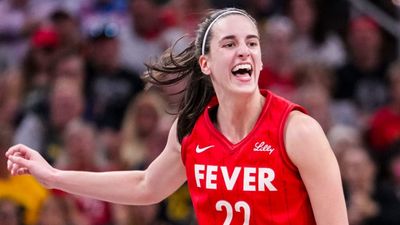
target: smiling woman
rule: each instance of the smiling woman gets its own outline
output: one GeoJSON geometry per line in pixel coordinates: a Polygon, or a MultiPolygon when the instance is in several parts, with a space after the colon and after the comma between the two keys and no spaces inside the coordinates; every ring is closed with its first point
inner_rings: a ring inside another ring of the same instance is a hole
{"type": "Polygon", "coordinates": [[[175,55],[170,48],[156,63],[148,65],[148,80],[156,85],[169,86],[184,81],[188,84],[182,91],[184,95],[178,113],[178,118],[171,127],[167,143],[162,153],[143,171],[120,171],[97,173],[60,170],[50,167],[36,151],[22,145],[13,146],[7,151],[8,167],[12,174],[32,174],[47,187],[59,189],[72,193],[122,204],[150,204],[161,201],[187,181],[199,225],[228,225],[232,224],[257,225],[282,225],[286,224],[301,225],[344,225],[348,224],[339,168],[334,155],[319,124],[307,114],[302,107],[286,100],[266,90],[259,90],[258,85],[259,74],[262,67],[258,30],[254,19],[243,10],[233,8],[212,11],[199,26],[196,37],[187,49],[175,55]]]}

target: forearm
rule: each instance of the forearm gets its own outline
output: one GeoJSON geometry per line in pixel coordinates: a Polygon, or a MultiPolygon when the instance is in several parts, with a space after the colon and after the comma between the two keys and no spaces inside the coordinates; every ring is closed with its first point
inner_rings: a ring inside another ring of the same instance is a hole
{"type": "Polygon", "coordinates": [[[13,146],[6,152],[7,162],[7,167],[12,175],[32,174],[45,188],[58,189],[73,194],[85,196],[105,201],[123,204],[131,204],[135,205],[156,203],[167,197],[184,183],[186,179],[185,169],[182,163],[179,150],[180,146],[176,138],[175,127],[169,136],[169,140],[164,150],[150,165],[145,171],[122,171],[100,172],[67,171],[54,168],[35,150],[21,144],[13,146]]]}
{"type": "Polygon", "coordinates": [[[132,204],[134,205],[149,204],[159,201],[159,199],[154,199],[150,193],[152,191],[146,186],[145,175],[145,171],[125,171],[99,172],[67,171],[63,170],[55,170],[49,183],[52,188],[61,190],[73,194],[80,195],[105,201],[123,204],[132,204]]]}

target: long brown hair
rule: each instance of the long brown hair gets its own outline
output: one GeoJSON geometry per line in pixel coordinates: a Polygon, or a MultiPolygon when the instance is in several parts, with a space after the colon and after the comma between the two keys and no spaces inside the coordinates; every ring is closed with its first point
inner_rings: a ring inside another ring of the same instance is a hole
{"type": "Polygon", "coordinates": [[[184,94],[177,113],[178,115],[177,133],[179,142],[192,131],[195,123],[204,110],[206,106],[215,94],[211,81],[210,76],[203,74],[199,65],[198,61],[201,54],[202,45],[204,40],[204,54],[208,53],[210,49],[210,42],[212,35],[212,31],[206,36],[206,31],[212,24],[214,20],[227,15],[236,14],[242,14],[247,16],[256,24],[255,20],[247,13],[243,10],[234,8],[227,8],[218,10],[212,10],[199,25],[196,34],[195,40],[190,43],[188,47],[176,55],[173,51],[173,47],[167,49],[155,64],[146,64],[148,70],[146,76],[147,81],[153,84],[160,85],[174,85],[186,79],[187,85],[182,91],[184,94]]]}

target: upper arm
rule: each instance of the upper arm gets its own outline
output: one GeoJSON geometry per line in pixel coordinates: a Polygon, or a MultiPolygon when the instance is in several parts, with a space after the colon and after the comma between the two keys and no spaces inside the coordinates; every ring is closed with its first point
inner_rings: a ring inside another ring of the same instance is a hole
{"type": "Polygon", "coordinates": [[[297,166],[310,198],[315,217],[318,225],[326,224],[339,225],[348,224],[347,215],[339,168],[336,159],[324,133],[318,122],[309,116],[297,111],[293,111],[289,116],[285,131],[285,144],[288,155],[292,162],[297,166]]]}
{"type": "Polygon", "coordinates": [[[152,196],[159,201],[167,197],[171,194],[177,189],[186,181],[186,177],[185,168],[181,159],[180,146],[177,136],[177,122],[175,121],[170,130],[167,143],[164,149],[160,155],[155,159],[145,171],[144,180],[146,184],[146,188],[152,196]]]}

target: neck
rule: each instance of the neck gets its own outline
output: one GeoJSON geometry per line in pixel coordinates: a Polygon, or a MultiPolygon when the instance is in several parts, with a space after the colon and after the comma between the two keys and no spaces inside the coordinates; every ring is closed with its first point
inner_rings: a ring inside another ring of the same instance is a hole
{"type": "Polygon", "coordinates": [[[250,133],[257,121],[263,108],[265,99],[258,91],[253,94],[244,96],[234,96],[236,97],[228,96],[218,96],[219,102],[219,106],[217,114],[217,127],[220,131],[230,142],[234,143],[238,143],[243,139],[250,133]]]}

